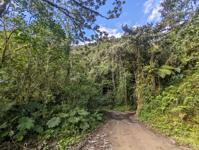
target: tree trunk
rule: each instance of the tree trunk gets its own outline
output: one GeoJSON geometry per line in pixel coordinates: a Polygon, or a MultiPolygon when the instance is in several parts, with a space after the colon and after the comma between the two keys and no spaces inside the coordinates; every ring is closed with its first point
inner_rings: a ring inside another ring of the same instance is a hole
{"type": "MultiPolygon", "coordinates": [[[[156,78],[154,73],[152,73],[151,76],[152,87],[153,89],[152,88],[154,94],[156,91],[156,78]]],[[[154,52],[152,52],[150,60],[150,64],[151,68],[155,69],[153,68],[155,68],[155,64],[154,59],[155,56],[154,52]]]]}
{"type": "Polygon", "coordinates": [[[136,59],[137,63],[137,68],[136,72],[137,72],[135,77],[136,79],[135,78],[136,82],[136,90],[137,106],[136,115],[140,115],[139,114],[142,107],[143,101],[142,97],[143,99],[143,86],[142,82],[143,84],[143,78],[144,80],[143,75],[141,61],[141,56],[140,51],[137,47],[137,61],[136,59]]]}
{"type": "Polygon", "coordinates": [[[127,86],[127,75],[125,73],[125,104],[127,109],[128,103],[128,99],[127,86]]]}
{"type": "Polygon", "coordinates": [[[140,70],[137,74],[136,81],[136,91],[137,105],[136,115],[139,115],[140,112],[143,104],[143,87],[144,89],[142,82],[143,84],[143,78],[142,73],[140,70]]]}
{"type": "Polygon", "coordinates": [[[114,60],[112,58],[112,64],[111,73],[112,79],[113,89],[114,97],[112,101],[114,105],[115,103],[115,97],[116,87],[115,78],[115,74],[113,69],[114,65],[114,60]]]}

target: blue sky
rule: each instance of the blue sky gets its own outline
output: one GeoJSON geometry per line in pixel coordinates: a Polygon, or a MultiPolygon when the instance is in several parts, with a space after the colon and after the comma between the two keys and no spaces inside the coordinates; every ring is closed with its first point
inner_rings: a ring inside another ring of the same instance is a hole
{"type": "MultiPolygon", "coordinates": [[[[111,36],[120,37],[122,33],[121,26],[126,24],[132,27],[137,26],[139,26],[147,23],[148,22],[156,22],[160,20],[160,15],[159,10],[161,9],[160,4],[161,0],[126,0],[126,2],[123,7],[123,11],[122,15],[118,18],[117,19],[107,20],[102,18],[98,18],[97,21],[97,25],[98,23],[101,27],[101,30],[108,32],[111,36]]],[[[101,10],[102,13],[105,14],[109,8],[110,9],[112,7],[111,4],[112,0],[106,0],[108,1],[106,5],[101,10]]]]}

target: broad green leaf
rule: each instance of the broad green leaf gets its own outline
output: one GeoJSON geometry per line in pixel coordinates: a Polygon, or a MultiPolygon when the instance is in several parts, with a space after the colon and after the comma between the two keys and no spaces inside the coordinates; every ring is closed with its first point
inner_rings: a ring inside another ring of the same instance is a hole
{"type": "Polygon", "coordinates": [[[28,130],[34,127],[34,120],[31,118],[27,117],[23,117],[19,119],[17,129],[21,131],[26,130],[28,130]]]}
{"type": "Polygon", "coordinates": [[[37,124],[34,128],[34,130],[38,133],[42,133],[43,131],[43,130],[42,126],[38,125],[37,124]]]}
{"type": "Polygon", "coordinates": [[[61,123],[61,121],[60,117],[55,117],[51,118],[47,123],[47,125],[49,128],[53,128],[57,126],[61,123]]]}
{"type": "Polygon", "coordinates": [[[86,122],[84,122],[80,124],[80,128],[83,130],[85,130],[89,129],[90,125],[86,122]]]}

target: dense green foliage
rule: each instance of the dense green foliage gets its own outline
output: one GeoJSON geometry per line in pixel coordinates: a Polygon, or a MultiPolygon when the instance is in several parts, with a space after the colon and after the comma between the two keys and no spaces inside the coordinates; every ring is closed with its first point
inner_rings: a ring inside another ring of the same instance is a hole
{"type": "Polygon", "coordinates": [[[55,146],[61,146],[60,148],[64,149],[78,140],[86,133],[94,128],[102,119],[102,115],[98,112],[99,108],[98,105],[103,96],[102,96],[97,84],[90,79],[85,71],[87,67],[78,61],[80,56],[74,55],[70,55],[72,42],[88,39],[85,29],[94,33],[89,39],[95,39],[106,34],[106,33],[99,31],[99,26],[95,23],[97,17],[109,19],[117,18],[121,13],[124,1],[118,0],[112,2],[113,9],[107,10],[107,14],[100,14],[99,9],[106,4],[106,0],[90,1],[73,0],[61,1],[41,0],[37,1],[31,0],[2,0],[0,6],[0,100],[0,142],[2,146],[0,149],[6,148],[10,149],[21,149],[25,142],[27,147],[34,146],[38,146],[42,148],[56,142],[55,146]]]}
{"type": "MultiPolygon", "coordinates": [[[[5,16],[1,18],[0,31],[0,109],[0,149],[13,145],[12,149],[21,149],[21,147],[29,147],[52,148],[57,147],[64,149],[78,141],[86,134],[97,126],[102,121],[103,116],[100,112],[105,109],[111,109],[121,111],[129,110],[136,111],[141,120],[148,123],[161,131],[183,143],[188,144],[197,149],[199,146],[199,89],[199,16],[198,3],[194,0],[183,1],[169,0],[162,1],[162,21],[155,25],[149,24],[133,28],[127,26],[123,26],[124,34],[121,38],[100,38],[94,43],[82,46],[74,45],[73,41],[74,35],[78,36],[84,28],[85,24],[79,28],[70,29],[67,25],[53,18],[58,15],[42,13],[38,6],[46,6],[50,13],[52,6],[47,5],[45,0],[41,0],[42,3],[32,10],[30,8],[30,13],[40,13],[41,17],[36,17],[28,22],[23,13],[25,5],[18,10],[18,14],[11,17],[5,16]]],[[[96,22],[91,18],[90,23],[96,22]]],[[[95,13],[95,17],[101,15],[95,13]]],[[[119,0],[117,5],[121,6],[119,0]]],[[[83,23],[90,22],[88,20],[83,23]]]]}
{"type": "MultiPolygon", "coordinates": [[[[167,79],[165,85],[159,93],[155,95],[149,95],[145,100],[140,116],[141,120],[146,121],[156,128],[168,135],[173,137],[180,142],[192,145],[196,150],[199,146],[199,127],[198,123],[199,119],[198,113],[199,107],[199,93],[198,89],[199,81],[199,49],[198,45],[199,41],[199,19],[197,15],[193,20],[188,23],[184,28],[170,33],[168,36],[170,41],[172,41],[169,45],[169,47],[172,51],[171,55],[167,62],[169,61],[174,66],[178,66],[180,70],[179,74],[173,75],[167,79]]],[[[167,74],[167,71],[164,72],[167,74]]]]}
{"type": "Polygon", "coordinates": [[[125,2],[124,0],[109,0],[113,5],[102,14],[100,11],[101,7],[107,4],[107,0],[86,0],[88,1],[82,0],[36,0],[38,1],[32,0],[1,0],[0,7],[0,18],[5,16],[9,17],[18,16],[27,16],[30,20],[35,19],[52,19],[59,23],[63,26],[68,28],[66,30],[72,40],[77,42],[80,40],[91,40],[96,39],[107,34],[107,33],[100,31],[99,28],[100,26],[95,23],[97,18],[99,17],[107,19],[111,19],[119,17],[122,11],[122,7],[125,2]],[[92,36],[87,36],[85,32],[88,31],[92,32],[92,36]]]}
{"type": "MultiPolygon", "coordinates": [[[[187,144],[189,144],[195,148],[199,148],[198,141],[198,129],[199,131],[198,120],[199,109],[198,102],[198,89],[199,81],[198,77],[199,47],[199,17],[197,13],[194,14],[190,20],[181,26],[177,27],[165,33],[157,30],[158,27],[154,27],[150,25],[139,27],[132,29],[131,33],[124,36],[120,39],[111,39],[81,47],[75,50],[74,54],[80,53],[83,58],[79,60],[87,63],[87,71],[88,75],[94,82],[99,84],[102,90],[102,94],[106,97],[106,101],[105,105],[112,105],[114,109],[123,111],[124,107],[119,105],[126,104],[131,104],[133,108],[137,107],[137,111],[141,120],[145,121],[181,142],[187,144]]],[[[125,108],[128,109],[129,105],[125,108]]]]}
{"type": "Polygon", "coordinates": [[[10,30],[5,30],[1,32],[2,39],[1,43],[1,68],[0,75],[1,79],[0,94],[0,125],[0,138],[1,136],[0,142],[3,142],[9,139],[15,141],[21,141],[30,136],[30,135],[38,137],[36,141],[41,139],[46,140],[50,138],[56,138],[59,142],[59,138],[64,137],[72,137],[79,136],[89,130],[96,126],[98,121],[102,119],[101,115],[97,113],[96,107],[94,102],[98,97],[98,90],[95,84],[84,75],[84,67],[75,62],[75,58],[70,58],[70,42],[61,28],[61,26],[53,21],[47,21],[37,20],[27,25],[21,17],[10,20],[10,19],[3,20],[5,24],[12,23],[18,28],[16,29],[10,30]]]}
{"type": "Polygon", "coordinates": [[[133,104],[134,100],[133,99],[133,92],[131,84],[130,84],[132,80],[132,76],[131,72],[129,72],[131,65],[127,57],[131,52],[123,48],[124,45],[123,40],[115,39],[111,39],[113,40],[101,41],[96,44],[95,44],[88,46],[83,46],[74,50],[73,54],[77,56],[78,55],[82,58],[78,60],[83,64],[86,64],[86,70],[88,78],[92,80],[93,82],[97,84],[100,89],[100,91],[103,96],[103,100],[100,101],[101,105],[108,106],[121,105],[126,104],[124,105],[133,104]]]}
{"type": "Polygon", "coordinates": [[[196,148],[199,148],[199,130],[198,126],[199,122],[199,87],[198,89],[199,81],[199,71],[197,65],[197,68],[187,71],[182,74],[184,75],[183,79],[179,79],[161,91],[159,95],[152,97],[150,97],[148,102],[144,106],[141,111],[140,116],[141,120],[149,122],[153,127],[158,129],[163,132],[167,135],[171,136],[179,141],[183,143],[189,144],[196,148]]]}

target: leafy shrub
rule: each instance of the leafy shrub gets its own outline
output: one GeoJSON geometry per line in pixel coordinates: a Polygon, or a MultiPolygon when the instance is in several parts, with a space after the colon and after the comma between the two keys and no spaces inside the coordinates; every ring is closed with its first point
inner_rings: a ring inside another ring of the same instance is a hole
{"type": "MultiPolygon", "coordinates": [[[[10,120],[5,120],[0,126],[0,136],[2,141],[7,138],[11,138],[20,141],[24,140],[29,134],[36,135],[43,135],[43,137],[47,139],[64,136],[75,136],[80,135],[96,127],[96,126],[102,119],[102,115],[96,112],[89,112],[82,108],[77,107],[73,108],[69,105],[65,104],[52,106],[52,105],[47,106],[40,103],[32,102],[23,110],[22,108],[20,112],[12,110],[10,118],[14,118],[10,120]],[[12,114],[17,114],[22,117],[17,117],[17,118],[12,114]],[[12,127],[10,124],[12,121],[12,127]]],[[[21,107],[24,108],[23,104],[21,107]]]]}
{"type": "Polygon", "coordinates": [[[198,128],[199,106],[199,87],[198,89],[199,81],[199,71],[197,67],[185,73],[185,77],[179,81],[177,78],[177,82],[169,86],[162,90],[162,91],[159,95],[154,97],[150,97],[150,103],[145,103],[139,115],[141,120],[145,121],[151,124],[154,128],[158,129],[166,134],[171,136],[180,142],[187,143],[185,144],[190,144],[194,147],[199,147],[198,138],[199,128],[198,128]]]}
{"type": "Polygon", "coordinates": [[[50,119],[47,123],[48,128],[53,128],[59,125],[61,121],[59,117],[54,117],[50,119]]]}

